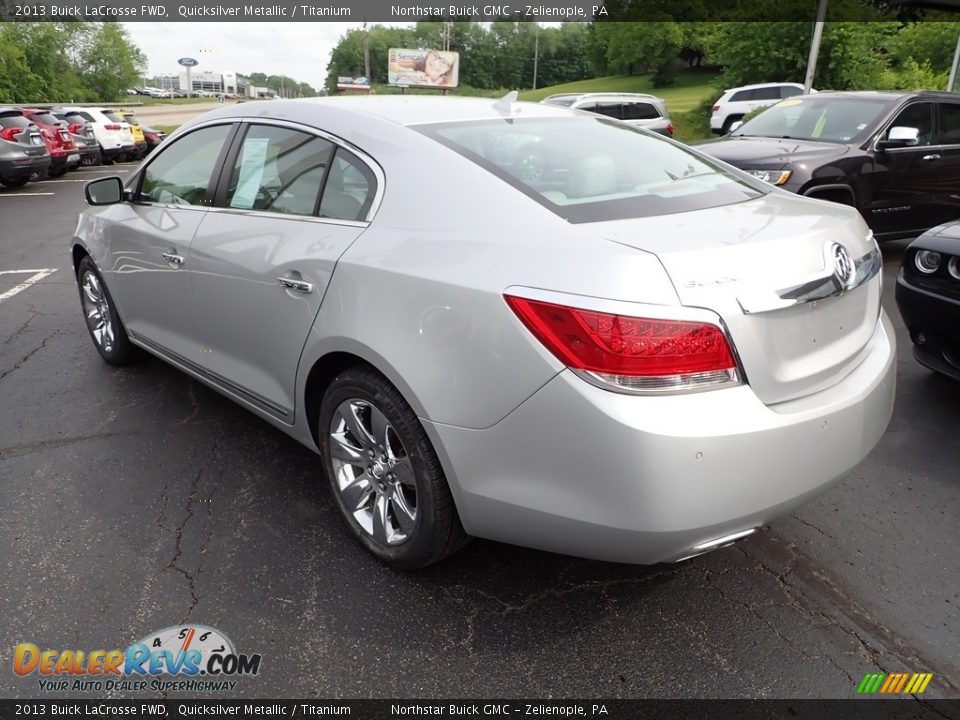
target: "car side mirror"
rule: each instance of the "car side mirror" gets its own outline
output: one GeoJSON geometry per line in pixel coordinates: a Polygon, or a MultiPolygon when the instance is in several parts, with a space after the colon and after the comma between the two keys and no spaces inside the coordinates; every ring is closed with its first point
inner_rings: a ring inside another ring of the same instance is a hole
{"type": "Polygon", "coordinates": [[[91,181],[86,184],[84,189],[87,202],[93,206],[100,206],[121,203],[124,199],[124,192],[122,179],[116,176],[111,176],[91,181]]]}
{"type": "Polygon", "coordinates": [[[729,128],[728,134],[732,133],[740,128],[744,123],[739,120],[732,123],[729,128]]]}
{"type": "Polygon", "coordinates": [[[877,149],[882,149],[906,147],[911,147],[919,144],[919,129],[910,127],[900,126],[895,126],[890,129],[886,138],[881,138],[877,144],[877,149]]]}

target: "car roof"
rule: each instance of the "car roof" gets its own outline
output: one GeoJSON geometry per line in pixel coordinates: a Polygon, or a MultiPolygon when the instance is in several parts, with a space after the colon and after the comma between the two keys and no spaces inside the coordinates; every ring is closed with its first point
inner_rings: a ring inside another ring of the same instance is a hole
{"type": "Polygon", "coordinates": [[[544,118],[573,116],[580,114],[567,108],[517,101],[507,104],[502,100],[485,98],[409,95],[386,96],[342,96],[250,102],[213,111],[204,117],[247,115],[269,117],[284,117],[287,113],[299,115],[321,109],[337,110],[344,113],[364,115],[381,121],[403,126],[476,120],[528,117],[544,118]]]}
{"type": "Polygon", "coordinates": [[[725,93],[738,91],[771,87],[791,86],[792,87],[804,87],[802,83],[788,82],[770,82],[766,83],[761,83],[741,86],[725,89],[725,93]]]}
{"type": "Polygon", "coordinates": [[[585,93],[565,93],[553,94],[546,97],[541,102],[552,99],[569,98],[579,99],[584,98],[598,98],[603,97],[626,98],[640,98],[647,99],[660,100],[662,99],[652,94],[642,93],[616,92],[587,92],[585,93]]]}

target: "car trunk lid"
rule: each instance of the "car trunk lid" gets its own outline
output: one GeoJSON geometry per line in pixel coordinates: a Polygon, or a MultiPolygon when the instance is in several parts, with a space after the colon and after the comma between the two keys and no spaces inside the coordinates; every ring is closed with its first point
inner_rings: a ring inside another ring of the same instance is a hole
{"type": "Polygon", "coordinates": [[[880,252],[862,220],[843,207],[797,198],[772,194],[761,200],[666,216],[604,222],[596,225],[605,239],[655,254],[664,266],[683,305],[711,309],[719,315],[727,326],[749,385],[764,403],[773,404],[815,393],[838,382],[859,364],[875,331],[880,309],[880,252]]]}

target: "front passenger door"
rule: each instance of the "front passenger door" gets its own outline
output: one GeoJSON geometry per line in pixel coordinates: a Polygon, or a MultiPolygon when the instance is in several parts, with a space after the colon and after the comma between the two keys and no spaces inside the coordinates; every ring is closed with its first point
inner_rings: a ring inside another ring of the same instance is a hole
{"type": "Polygon", "coordinates": [[[133,337],[173,357],[199,366],[203,364],[203,346],[193,307],[189,274],[192,241],[212,202],[215,171],[225,154],[234,129],[231,123],[198,129],[179,138],[152,158],[133,182],[133,201],[118,205],[104,234],[110,259],[105,274],[107,286],[114,289],[126,327],[133,337]]]}

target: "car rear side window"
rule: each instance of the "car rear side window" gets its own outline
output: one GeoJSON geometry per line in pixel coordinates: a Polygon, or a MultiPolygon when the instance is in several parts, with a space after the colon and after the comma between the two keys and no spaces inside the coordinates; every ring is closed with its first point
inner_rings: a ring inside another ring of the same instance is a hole
{"type": "Polygon", "coordinates": [[[660,113],[656,107],[651,103],[645,102],[625,102],[623,105],[623,120],[652,120],[661,117],[660,113]]]}
{"type": "Polygon", "coordinates": [[[227,189],[227,204],[229,208],[309,216],[315,213],[320,192],[334,147],[330,141],[289,128],[264,125],[252,125],[248,130],[236,158],[227,189]]]}
{"type": "Polygon", "coordinates": [[[747,90],[737,92],[730,98],[729,102],[738,102],[747,101],[751,99],[752,91],[747,90]]]}
{"type": "Polygon", "coordinates": [[[180,138],[157,155],[144,170],[138,194],[141,199],[165,204],[202,206],[209,204],[207,192],[212,175],[231,129],[230,125],[220,125],[196,130],[180,138]]]}
{"type": "Polygon", "coordinates": [[[781,96],[779,87],[767,87],[763,88],[757,88],[751,91],[751,95],[750,99],[755,101],[762,100],[779,100],[781,96]]]}
{"type": "Polygon", "coordinates": [[[369,167],[353,154],[342,148],[338,148],[323,188],[323,196],[320,204],[319,215],[326,218],[359,221],[366,218],[376,193],[376,179],[369,167]]]}
{"type": "Polygon", "coordinates": [[[732,174],[697,153],[636,128],[602,118],[587,117],[519,120],[513,119],[417,126],[419,131],[474,162],[572,223],[591,222],[674,213],[732,204],[761,196],[766,191],[732,174]]]}
{"type": "Polygon", "coordinates": [[[592,109],[589,105],[582,108],[605,116],[617,119],[622,119],[623,113],[623,104],[620,102],[602,101],[596,103],[592,109]]]}

